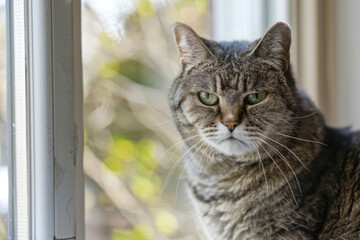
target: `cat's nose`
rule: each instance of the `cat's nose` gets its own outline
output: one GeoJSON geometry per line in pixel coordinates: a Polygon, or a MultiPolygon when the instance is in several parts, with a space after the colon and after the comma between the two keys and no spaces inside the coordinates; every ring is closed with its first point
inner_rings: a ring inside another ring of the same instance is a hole
{"type": "Polygon", "coordinates": [[[239,126],[239,122],[233,121],[235,122],[224,122],[223,124],[228,127],[229,131],[232,132],[233,132],[233,131],[238,124],[239,126]]]}

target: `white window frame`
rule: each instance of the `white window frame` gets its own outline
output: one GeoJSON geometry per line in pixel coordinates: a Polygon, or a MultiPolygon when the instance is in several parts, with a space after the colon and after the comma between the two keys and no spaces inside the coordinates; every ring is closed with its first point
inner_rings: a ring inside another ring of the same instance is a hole
{"type": "Polygon", "coordinates": [[[10,164],[9,184],[12,191],[9,195],[9,239],[32,239],[36,240],[73,239],[84,239],[84,193],[83,158],[83,124],[82,107],[83,103],[82,82],[81,39],[81,0],[7,0],[7,13],[8,83],[8,121],[9,125],[8,132],[9,145],[8,150],[8,157],[10,164]]]}

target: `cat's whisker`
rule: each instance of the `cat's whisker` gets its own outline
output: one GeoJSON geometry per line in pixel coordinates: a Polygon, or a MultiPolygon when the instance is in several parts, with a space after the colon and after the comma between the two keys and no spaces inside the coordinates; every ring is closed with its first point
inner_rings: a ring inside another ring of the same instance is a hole
{"type": "Polygon", "coordinates": [[[264,165],[263,165],[261,156],[258,148],[260,147],[257,144],[251,140],[250,141],[251,143],[254,147],[254,151],[255,149],[259,157],[259,161],[261,165],[265,180],[267,188],[267,192],[269,196],[270,195],[269,191],[269,187],[267,179],[265,170],[264,165]]]}
{"type": "Polygon", "coordinates": [[[281,152],[279,151],[273,146],[271,144],[260,138],[256,138],[261,141],[265,144],[277,154],[287,165],[291,170],[296,180],[299,190],[301,196],[303,195],[302,192],[302,190],[300,184],[298,180],[297,175],[294,170],[290,164],[281,152]]]}
{"type": "Polygon", "coordinates": [[[169,173],[166,178],[164,182],[163,188],[162,189],[160,193],[161,194],[168,183],[170,179],[170,178],[174,172],[176,168],[180,165],[181,161],[186,155],[190,153],[190,151],[200,143],[206,139],[201,139],[200,141],[195,144],[190,148],[175,162],[173,166],[170,170],[169,173]]]}
{"type": "MultiPolygon", "coordinates": [[[[268,125],[274,126],[274,123],[273,123],[268,120],[264,118],[265,119],[257,119],[262,122],[265,126],[268,125]]],[[[297,132],[297,128],[292,124],[288,121],[284,121],[281,123],[289,125],[289,127],[293,130],[297,132]]]]}
{"type": "Polygon", "coordinates": [[[203,160],[204,156],[208,149],[211,145],[209,143],[208,145],[205,149],[201,158],[199,161],[200,162],[203,160]]]}
{"type": "Polygon", "coordinates": [[[177,204],[178,192],[181,179],[184,172],[186,168],[190,162],[190,160],[187,160],[187,161],[184,166],[179,177],[176,189],[175,198],[175,207],[177,204]]]}
{"type": "Polygon", "coordinates": [[[145,129],[149,129],[160,126],[167,123],[171,122],[172,124],[173,120],[179,119],[178,118],[180,117],[174,117],[176,118],[172,118],[162,122],[153,124],[145,127],[145,129]]]}
{"type": "Polygon", "coordinates": [[[256,133],[266,138],[275,143],[276,143],[281,146],[288,150],[288,151],[294,155],[296,159],[300,162],[307,171],[311,172],[308,168],[294,152],[283,144],[279,143],[278,141],[274,140],[273,139],[262,134],[258,132],[256,133]]]}
{"type": "Polygon", "coordinates": [[[196,137],[200,136],[200,134],[197,134],[195,135],[180,141],[175,144],[165,151],[156,161],[149,174],[148,180],[149,179],[150,179],[158,163],[170,150],[183,143],[187,141],[196,137]]]}
{"type": "Polygon", "coordinates": [[[318,113],[317,111],[316,111],[312,113],[304,116],[296,117],[290,117],[293,119],[302,119],[310,117],[318,113]]]}
{"type": "Polygon", "coordinates": [[[162,188],[160,192],[161,195],[164,190],[166,186],[169,181],[171,176],[175,170],[179,165],[182,159],[195,147],[200,143],[206,139],[202,139],[196,143],[191,147],[178,159],[170,170],[170,171],[165,180],[162,188]]]}
{"type": "Polygon", "coordinates": [[[278,135],[294,139],[301,141],[313,143],[322,144],[320,145],[328,146],[328,145],[322,142],[311,140],[300,138],[284,134],[280,133],[278,133],[270,131],[265,130],[265,131],[278,135]]]}
{"type": "Polygon", "coordinates": [[[280,171],[283,176],[289,187],[294,200],[296,205],[297,208],[298,206],[298,204],[294,193],[289,182],[284,173],[276,162],[266,149],[261,145],[259,145],[268,155],[280,171]]]}
{"type": "Polygon", "coordinates": [[[298,132],[298,131],[297,127],[290,123],[290,121],[284,121],[283,123],[288,125],[294,132],[298,132]]]}
{"type": "Polygon", "coordinates": [[[172,163],[172,161],[174,157],[177,152],[177,150],[174,150],[171,155],[167,162],[166,169],[170,168],[169,167],[172,163]]]}
{"type": "MultiPolygon", "coordinates": [[[[205,141],[203,141],[203,142],[197,149],[194,153],[191,159],[188,159],[182,170],[180,175],[179,176],[176,189],[175,196],[175,206],[176,204],[178,193],[179,187],[181,179],[182,176],[185,170],[185,169],[192,159],[195,158],[196,154],[201,147],[207,142],[205,141]]],[[[206,146],[208,147],[211,145],[206,146]]]]}
{"type": "Polygon", "coordinates": [[[202,134],[197,134],[192,136],[191,136],[176,143],[161,155],[156,161],[149,174],[149,175],[148,179],[150,179],[153,173],[153,172],[157,165],[164,156],[172,149],[181,144],[185,143],[185,142],[190,140],[196,137],[198,137],[202,134]]]}
{"type": "MultiPolygon", "coordinates": [[[[170,157],[168,162],[170,163],[167,165],[172,164],[169,162],[171,162],[176,152],[177,151],[173,151],[172,155],[170,157]]],[[[207,137],[211,135],[211,133],[206,133],[208,134],[199,134],[199,137],[202,138],[203,137],[207,137]]]]}

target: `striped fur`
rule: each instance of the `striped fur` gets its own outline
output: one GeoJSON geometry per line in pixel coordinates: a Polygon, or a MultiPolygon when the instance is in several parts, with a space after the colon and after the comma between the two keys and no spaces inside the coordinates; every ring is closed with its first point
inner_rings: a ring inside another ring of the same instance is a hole
{"type": "Polygon", "coordinates": [[[177,24],[174,30],[179,49],[183,71],[175,80],[169,94],[169,103],[177,128],[186,141],[184,164],[190,195],[200,222],[203,227],[207,239],[219,240],[260,239],[360,239],[360,189],[359,174],[360,134],[344,130],[331,129],[325,126],[322,116],[306,95],[296,88],[289,64],[290,30],[286,24],[278,23],[267,32],[262,39],[251,42],[216,42],[200,38],[194,31],[184,24],[177,24]],[[206,106],[199,101],[198,94],[201,91],[213,93],[219,97],[219,104],[212,106],[206,106]],[[265,91],[267,95],[266,99],[258,104],[250,106],[245,99],[249,93],[265,91]],[[234,116],[230,114],[236,114],[239,123],[231,134],[224,125],[224,116],[234,116]]]}

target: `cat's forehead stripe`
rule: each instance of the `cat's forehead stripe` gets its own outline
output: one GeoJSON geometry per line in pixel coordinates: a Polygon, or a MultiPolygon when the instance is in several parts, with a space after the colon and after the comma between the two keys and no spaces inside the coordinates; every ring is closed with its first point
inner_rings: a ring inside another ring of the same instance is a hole
{"type": "Polygon", "coordinates": [[[220,92],[227,88],[230,88],[236,90],[242,90],[243,86],[243,85],[240,74],[222,74],[220,73],[215,76],[215,84],[216,88],[215,90],[216,92],[220,92]]]}
{"type": "Polygon", "coordinates": [[[243,92],[245,92],[244,86],[245,86],[244,80],[243,78],[243,74],[238,74],[238,86],[237,88],[243,92]]]}
{"type": "Polygon", "coordinates": [[[215,84],[216,88],[215,92],[220,93],[222,91],[223,87],[223,80],[221,75],[219,74],[218,73],[215,77],[215,84]]]}
{"type": "Polygon", "coordinates": [[[233,89],[238,90],[237,87],[238,78],[238,74],[232,75],[233,74],[229,75],[228,76],[228,86],[233,89]]]}

